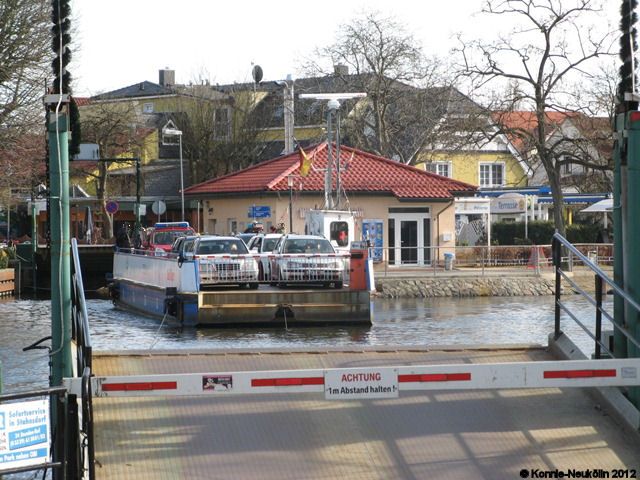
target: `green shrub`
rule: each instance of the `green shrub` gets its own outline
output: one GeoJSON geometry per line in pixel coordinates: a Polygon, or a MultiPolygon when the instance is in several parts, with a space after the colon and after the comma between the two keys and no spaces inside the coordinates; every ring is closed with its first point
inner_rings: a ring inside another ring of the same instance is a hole
{"type": "Polygon", "coordinates": [[[567,240],[572,243],[596,243],[598,240],[598,234],[603,227],[598,224],[573,224],[566,227],[567,240]]]}
{"type": "Polygon", "coordinates": [[[8,267],[9,260],[9,256],[6,248],[2,248],[4,249],[0,249],[0,269],[4,269],[8,267]]]}
{"type": "Polygon", "coordinates": [[[555,228],[552,221],[532,221],[528,223],[528,238],[525,238],[525,227],[524,222],[499,222],[492,224],[492,239],[496,240],[499,245],[513,245],[532,244],[541,245],[550,244],[552,236],[555,232],[555,228]]]}

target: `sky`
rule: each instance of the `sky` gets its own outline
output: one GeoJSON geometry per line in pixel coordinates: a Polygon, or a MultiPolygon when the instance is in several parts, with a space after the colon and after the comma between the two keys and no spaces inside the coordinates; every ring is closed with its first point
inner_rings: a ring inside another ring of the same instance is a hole
{"type": "MultiPolygon", "coordinates": [[[[338,27],[362,12],[375,11],[394,16],[420,42],[424,52],[430,55],[446,56],[455,43],[454,35],[460,31],[467,37],[490,37],[502,28],[501,19],[478,15],[484,0],[369,0],[365,2],[346,0],[324,0],[318,3],[299,0],[258,1],[168,0],[72,0],[72,9],[75,47],[70,68],[74,79],[73,87],[75,96],[89,96],[148,80],[157,83],[159,70],[167,67],[176,71],[176,83],[188,83],[199,78],[208,78],[212,84],[221,84],[250,81],[253,63],[262,66],[265,81],[283,79],[289,74],[298,76],[302,59],[311,56],[314,48],[332,44],[338,27]]],[[[617,25],[619,0],[604,0],[605,10],[601,25],[617,25]]]]}

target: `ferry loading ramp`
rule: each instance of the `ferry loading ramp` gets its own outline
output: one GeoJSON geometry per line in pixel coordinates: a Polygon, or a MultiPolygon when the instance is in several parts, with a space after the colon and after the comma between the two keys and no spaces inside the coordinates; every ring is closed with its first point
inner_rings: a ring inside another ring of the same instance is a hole
{"type": "MultiPolygon", "coordinates": [[[[312,393],[183,397],[94,398],[97,479],[383,479],[466,478],[498,479],[521,478],[521,470],[600,469],[609,473],[616,469],[640,471],[640,439],[637,433],[620,423],[583,388],[540,388],[451,391],[405,392],[393,399],[330,401],[312,393]]],[[[94,353],[93,368],[97,376],[276,370],[431,364],[471,364],[554,360],[548,351],[540,346],[458,347],[444,348],[389,348],[241,351],[187,351],[94,353]]]]}

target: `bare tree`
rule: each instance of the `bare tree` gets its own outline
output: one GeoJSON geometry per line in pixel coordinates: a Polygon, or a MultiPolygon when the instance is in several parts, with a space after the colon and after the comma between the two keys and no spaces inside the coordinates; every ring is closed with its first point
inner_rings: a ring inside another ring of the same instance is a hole
{"type": "MultiPolygon", "coordinates": [[[[96,102],[82,109],[82,121],[83,141],[99,144],[101,159],[114,159],[119,155],[126,154],[126,156],[141,157],[142,153],[143,136],[150,130],[139,127],[133,103],[128,102],[96,102]]],[[[111,163],[100,161],[96,164],[81,170],[77,169],[71,173],[78,175],[83,174],[95,181],[96,197],[102,206],[103,236],[107,238],[113,237],[113,216],[106,211],[106,202],[110,194],[122,194],[122,192],[111,192],[112,187],[108,181],[108,174],[111,163]]]]}
{"type": "Polygon", "coordinates": [[[44,90],[45,82],[51,57],[50,48],[50,3],[46,0],[5,0],[0,3],[0,143],[6,145],[8,141],[18,138],[26,131],[32,131],[42,125],[44,111],[41,100],[44,90]]]}
{"type": "Polygon", "coordinates": [[[505,113],[497,115],[496,120],[506,134],[520,144],[521,151],[536,156],[528,159],[533,163],[539,162],[549,181],[554,202],[554,221],[557,229],[564,234],[563,201],[560,170],[564,163],[583,163],[592,168],[603,168],[601,161],[593,162],[579,155],[575,146],[579,140],[561,136],[550,142],[549,135],[556,130],[558,123],[554,113],[569,113],[567,97],[571,83],[588,74],[586,69],[600,56],[609,54],[613,38],[610,32],[596,33],[595,26],[601,22],[598,16],[600,9],[595,0],[488,0],[481,12],[501,18],[505,24],[517,24],[507,36],[502,36],[492,43],[476,40],[468,42],[461,40],[461,46],[457,50],[462,61],[462,73],[471,79],[475,87],[482,88],[494,83],[511,84],[510,94],[502,97],[500,104],[492,105],[493,109],[505,113]],[[503,120],[517,110],[533,111],[533,120],[527,125],[514,126],[503,120]]]}
{"type": "Polygon", "coordinates": [[[193,85],[180,89],[184,94],[177,98],[172,116],[175,122],[183,132],[183,148],[184,156],[188,162],[193,184],[243,168],[254,162],[259,145],[258,136],[261,129],[259,121],[252,113],[254,102],[251,98],[252,93],[246,90],[238,92],[232,97],[216,91],[207,85],[193,85]]]}
{"type": "Polygon", "coordinates": [[[413,36],[406,32],[402,24],[392,17],[385,17],[375,11],[356,18],[351,23],[340,26],[335,44],[316,50],[314,57],[322,60],[324,64],[309,59],[304,67],[306,75],[337,75],[348,92],[367,92],[367,98],[358,102],[357,108],[353,109],[345,121],[346,135],[352,145],[409,164],[420,162],[420,154],[428,145],[434,143],[433,134],[447,107],[450,95],[450,83],[446,78],[442,63],[436,59],[428,59],[413,36]],[[348,73],[339,68],[334,70],[334,66],[348,67],[348,73]]]}

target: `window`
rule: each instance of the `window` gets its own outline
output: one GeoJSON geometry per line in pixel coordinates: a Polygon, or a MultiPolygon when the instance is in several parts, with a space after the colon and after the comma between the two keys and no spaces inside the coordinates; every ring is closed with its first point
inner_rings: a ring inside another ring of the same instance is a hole
{"type": "Polygon", "coordinates": [[[565,174],[570,175],[572,172],[572,166],[570,163],[566,163],[562,165],[562,173],[565,174]]]}
{"type": "Polygon", "coordinates": [[[450,162],[431,162],[426,164],[427,171],[446,177],[451,177],[451,166],[450,162]]]}
{"type": "Polygon", "coordinates": [[[152,103],[144,103],[143,106],[143,113],[153,113],[154,111],[154,104],[152,103]]]}
{"type": "Polygon", "coordinates": [[[480,169],[479,176],[480,174],[479,182],[481,187],[504,186],[504,164],[500,163],[493,163],[491,164],[480,164],[480,169]]]}
{"type": "Polygon", "coordinates": [[[229,116],[229,112],[227,108],[216,108],[214,114],[214,138],[219,139],[225,140],[229,138],[230,130],[229,116]]]}
{"type": "Polygon", "coordinates": [[[338,246],[341,247],[347,246],[349,242],[348,227],[348,222],[331,222],[330,227],[330,240],[336,241],[338,246]]]}

